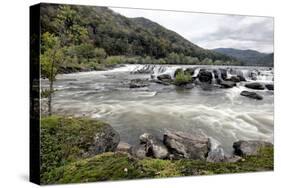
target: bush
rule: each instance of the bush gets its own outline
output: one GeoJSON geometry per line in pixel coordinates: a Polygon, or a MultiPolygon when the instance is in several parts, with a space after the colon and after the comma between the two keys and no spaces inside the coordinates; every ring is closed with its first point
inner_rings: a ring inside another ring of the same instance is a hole
{"type": "Polygon", "coordinates": [[[175,81],[174,81],[176,85],[183,85],[191,82],[192,81],[192,77],[190,73],[189,72],[185,72],[181,70],[181,71],[178,72],[175,77],[175,81]]]}

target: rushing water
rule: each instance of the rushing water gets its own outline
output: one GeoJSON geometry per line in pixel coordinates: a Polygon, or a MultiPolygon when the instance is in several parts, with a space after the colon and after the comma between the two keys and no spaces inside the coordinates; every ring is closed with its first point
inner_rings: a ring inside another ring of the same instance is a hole
{"type": "MultiPolygon", "coordinates": [[[[227,152],[231,152],[232,144],[235,140],[243,139],[248,140],[255,139],[273,142],[273,122],[274,98],[273,91],[266,90],[260,91],[255,91],[263,96],[263,100],[260,101],[240,96],[240,92],[244,90],[251,90],[244,87],[245,82],[240,82],[237,87],[226,89],[215,88],[211,90],[203,90],[201,87],[197,86],[192,89],[182,89],[172,85],[167,86],[155,83],[150,83],[148,87],[130,89],[129,86],[130,80],[138,78],[145,79],[150,79],[152,73],[155,75],[165,73],[172,74],[179,67],[190,67],[188,66],[177,66],[173,65],[162,66],[126,65],[122,67],[107,71],[97,71],[59,75],[55,84],[56,91],[54,95],[53,104],[53,109],[56,113],[65,114],[69,114],[79,116],[84,115],[104,120],[113,126],[121,134],[121,140],[133,144],[137,143],[139,135],[145,132],[151,133],[161,139],[166,128],[167,129],[195,132],[200,132],[211,138],[213,148],[220,144],[227,152]],[[151,73],[143,74],[130,74],[144,69],[151,73]]],[[[228,76],[238,72],[243,74],[247,79],[247,81],[252,81],[248,76],[254,72],[257,81],[273,83],[273,71],[266,68],[240,67],[235,67],[235,71],[228,69],[228,76]]],[[[48,83],[42,79],[43,86],[46,87],[48,83]]],[[[205,66],[204,68],[213,68],[205,66]]],[[[198,73],[197,69],[194,74],[198,73]]]]}

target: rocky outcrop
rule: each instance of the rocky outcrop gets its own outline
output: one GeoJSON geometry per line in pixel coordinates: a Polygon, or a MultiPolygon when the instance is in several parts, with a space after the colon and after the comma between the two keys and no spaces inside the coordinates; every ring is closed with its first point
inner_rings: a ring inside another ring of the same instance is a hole
{"type": "Polygon", "coordinates": [[[258,155],[260,150],[261,149],[267,147],[271,147],[274,145],[268,142],[262,141],[255,141],[257,140],[250,141],[245,141],[241,140],[241,141],[234,142],[233,146],[235,154],[241,156],[247,156],[258,155]]]}
{"type": "Polygon", "coordinates": [[[116,151],[118,152],[122,152],[129,153],[132,147],[131,145],[125,142],[121,142],[123,141],[119,142],[119,144],[117,146],[116,151]]]}
{"type": "Polygon", "coordinates": [[[265,84],[265,87],[269,90],[274,90],[274,85],[272,84],[265,84]]]}
{"type": "Polygon", "coordinates": [[[173,154],[175,158],[180,158],[195,159],[204,160],[206,157],[210,149],[210,140],[206,137],[204,135],[187,133],[178,131],[167,131],[164,133],[164,137],[163,141],[164,143],[168,148],[171,154],[173,154]]]}
{"type": "Polygon", "coordinates": [[[243,90],[240,94],[241,96],[245,96],[246,97],[258,100],[262,100],[264,98],[262,96],[254,92],[244,91],[243,90]]]}
{"type": "Polygon", "coordinates": [[[137,158],[142,159],[146,157],[147,155],[147,153],[146,146],[143,144],[139,145],[136,145],[130,148],[129,153],[133,156],[137,158]]]}
{"type": "Polygon", "coordinates": [[[253,83],[244,84],[246,85],[244,86],[251,89],[260,90],[264,90],[265,89],[263,85],[261,83],[255,82],[253,83]]]}

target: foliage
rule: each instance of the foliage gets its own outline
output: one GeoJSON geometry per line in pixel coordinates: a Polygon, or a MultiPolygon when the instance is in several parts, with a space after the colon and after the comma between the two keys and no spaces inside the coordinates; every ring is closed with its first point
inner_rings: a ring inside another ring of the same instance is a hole
{"type": "Polygon", "coordinates": [[[190,73],[189,72],[185,72],[181,70],[181,71],[178,72],[175,77],[175,84],[178,85],[182,85],[188,83],[190,83],[192,81],[192,77],[190,73]]]}
{"type": "Polygon", "coordinates": [[[203,175],[234,173],[265,171],[273,170],[273,149],[271,146],[260,151],[260,155],[246,157],[244,161],[233,163],[222,162],[220,163],[211,163],[204,161],[190,160],[186,159],[176,160],[167,160],[147,158],[142,160],[139,160],[131,157],[127,154],[121,153],[104,153],[91,158],[80,160],[58,168],[48,173],[49,181],[44,182],[45,184],[60,183],[70,183],[91,182],[95,181],[118,180],[131,179],[150,178],[171,177],[180,176],[203,175]]]}
{"type": "Polygon", "coordinates": [[[41,118],[40,137],[41,144],[40,147],[41,155],[40,153],[41,161],[41,177],[44,182],[50,181],[50,177],[46,174],[55,168],[62,166],[70,162],[72,162],[82,157],[82,153],[87,152],[88,145],[91,141],[96,133],[98,133],[104,126],[108,125],[97,120],[85,118],[71,118],[56,116],[49,116],[47,117],[41,118]]]}

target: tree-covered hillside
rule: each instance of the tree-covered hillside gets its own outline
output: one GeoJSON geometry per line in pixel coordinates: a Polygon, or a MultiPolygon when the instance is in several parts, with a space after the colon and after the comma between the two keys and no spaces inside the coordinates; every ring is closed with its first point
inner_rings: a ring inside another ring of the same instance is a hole
{"type": "Polygon", "coordinates": [[[263,53],[253,50],[244,50],[229,48],[216,48],[218,49],[214,49],[214,51],[224,54],[237,59],[241,61],[243,65],[250,66],[273,66],[273,53],[267,54],[268,53],[263,53]]]}
{"type": "MultiPolygon", "coordinates": [[[[53,37],[57,37],[60,43],[60,48],[63,58],[59,65],[59,71],[66,72],[78,71],[82,69],[102,69],[106,66],[112,66],[119,63],[132,63],[185,64],[240,64],[234,58],[215,52],[201,48],[187,40],[178,34],[165,28],[158,24],[144,18],[128,18],[117,13],[106,7],[85,6],[75,5],[41,4],[41,31],[42,36],[49,34],[53,37]]],[[[44,49],[40,52],[44,54],[44,49]]]]}

